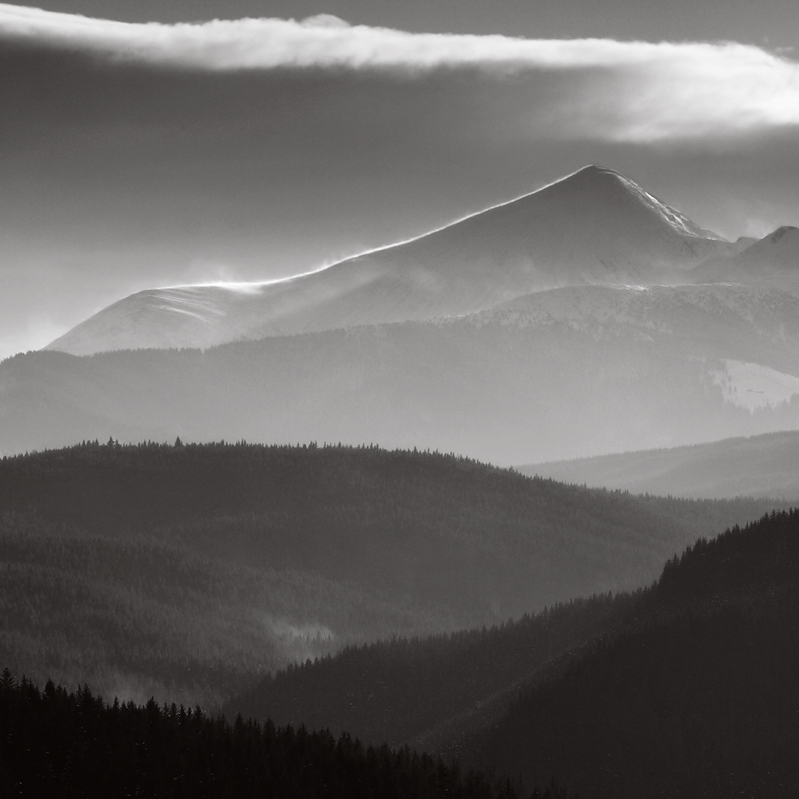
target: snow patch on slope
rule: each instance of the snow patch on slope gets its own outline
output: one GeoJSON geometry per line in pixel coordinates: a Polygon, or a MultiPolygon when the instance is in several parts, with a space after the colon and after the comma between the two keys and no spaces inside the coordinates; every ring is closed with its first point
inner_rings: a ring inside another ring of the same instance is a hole
{"type": "Polygon", "coordinates": [[[721,388],[726,402],[753,411],[760,408],[771,407],[790,401],[792,397],[799,394],[799,377],[783,373],[762,365],[733,360],[723,360],[723,368],[712,373],[714,383],[721,388]]]}

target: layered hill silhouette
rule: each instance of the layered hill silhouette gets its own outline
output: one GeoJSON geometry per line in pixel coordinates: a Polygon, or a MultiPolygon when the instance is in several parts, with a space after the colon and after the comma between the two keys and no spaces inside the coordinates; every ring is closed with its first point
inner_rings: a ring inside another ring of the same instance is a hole
{"type": "Polygon", "coordinates": [[[604,167],[589,166],[536,192],[487,210],[410,241],[368,252],[306,275],[270,283],[175,287],[142,291],[111,305],[52,342],[47,348],[81,355],[120,349],[189,347],[205,348],[240,339],[256,339],[364,325],[464,315],[531,292],[568,285],[684,283],[689,270],[708,257],[734,252],[738,247],[699,226],[622,175],[604,167]]]}
{"type": "Polygon", "coordinates": [[[728,439],[707,444],[627,453],[583,459],[519,466],[522,473],[547,477],[568,483],[627,490],[637,493],[709,498],[748,496],[769,497],[799,501],[799,432],[789,431],[751,437],[728,439]]]}
{"type": "Polygon", "coordinates": [[[178,435],[193,441],[246,439],[265,443],[338,442],[453,451],[496,463],[527,463],[709,441],[799,427],[799,297],[772,287],[717,285],[639,288],[604,286],[567,287],[531,294],[465,317],[371,326],[229,344],[207,350],[122,351],[79,357],[51,351],[19,355],[0,364],[0,447],[5,454],[112,437],[121,441],[172,440],[178,435]]]}
{"type": "Polygon", "coordinates": [[[144,701],[150,696],[211,706],[239,691],[266,671],[378,638],[438,633],[505,620],[577,595],[633,587],[650,581],[667,555],[705,532],[757,517],[776,503],[749,500],[713,503],[647,498],[572,488],[450,456],[373,448],[150,445],[123,447],[111,442],[0,460],[0,616],[0,662],[40,682],[50,678],[74,686],[87,681],[105,696],[144,701]]]}
{"type": "Polygon", "coordinates": [[[372,741],[411,742],[468,764],[492,764],[502,773],[521,775],[528,786],[556,781],[583,796],[612,797],[790,797],[799,789],[799,769],[794,758],[799,736],[796,712],[799,696],[795,673],[799,663],[799,512],[769,515],[743,529],[735,527],[711,542],[703,538],[666,564],[658,580],[647,590],[574,602],[500,627],[437,638],[387,642],[354,649],[278,673],[230,704],[229,710],[349,730],[372,741]]]}

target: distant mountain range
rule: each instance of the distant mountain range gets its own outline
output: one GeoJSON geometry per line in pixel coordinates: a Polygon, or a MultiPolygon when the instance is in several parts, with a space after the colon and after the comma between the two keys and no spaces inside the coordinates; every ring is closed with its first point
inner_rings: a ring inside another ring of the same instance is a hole
{"type": "Polygon", "coordinates": [[[268,284],[243,284],[223,286],[189,286],[143,291],[126,298],[101,311],[49,345],[49,349],[81,355],[120,349],[185,347],[205,348],[240,339],[255,339],[362,325],[427,319],[468,314],[530,292],[570,285],[643,284],[685,281],[690,269],[706,258],[735,252],[737,246],[702,228],[625,177],[609,169],[591,165],[539,191],[485,211],[408,242],[362,254],[313,273],[268,284]]]}
{"type": "Polygon", "coordinates": [[[98,313],[41,352],[18,356],[0,364],[0,454],[95,440],[237,440],[289,443],[312,441],[439,449],[504,464],[537,462],[703,442],[799,427],[799,294],[791,277],[797,236],[787,227],[760,241],[729,242],[705,230],[613,170],[589,166],[555,184],[412,241],[358,256],[316,273],[269,285],[185,287],[142,292],[98,313]]]}
{"type": "Polygon", "coordinates": [[[734,438],[706,444],[601,456],[590,458],[529,465],[518,467],[522,473],[547,477],[568,483],[627,490],[633,492],[699,498],[719,498],[739,496],[768,497],[799,502],[799,431],[789,431],[745,438],[734,438]]]}
{"type": "Polygon", "coordinates": [[[8,453],[66,445],[86,439],[153,440],[241,440],[282,443],[317,442],[375,443],[388,447],[418,447],[458,452],[496,463],[517,464],[708,441],[799,427],[799,298],[787,292],[752,286],[715,285],[638,288],[591,286],[562,288],[526,296],[472,315],[441,320],[369,326],[225,345],[207,350],[120,351],[83,358],[56,352],[28,353],[0,364],[0,450],[8,453]]]}

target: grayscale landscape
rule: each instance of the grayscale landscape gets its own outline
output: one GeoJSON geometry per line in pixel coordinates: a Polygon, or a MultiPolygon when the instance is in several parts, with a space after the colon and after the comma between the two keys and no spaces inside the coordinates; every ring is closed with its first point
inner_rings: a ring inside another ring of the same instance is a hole
{"type": "Polygon", "coordinates": [[[799,790],[799,164],[799,77],[793,9],[780,0],[722,12],[717,3],[586,2],[385,4],[353,0],[204,1],[41,0],[40,6],[0,4],[0,714],[0,797],[235,797],[531,799],[788,799],[799,790]]]}

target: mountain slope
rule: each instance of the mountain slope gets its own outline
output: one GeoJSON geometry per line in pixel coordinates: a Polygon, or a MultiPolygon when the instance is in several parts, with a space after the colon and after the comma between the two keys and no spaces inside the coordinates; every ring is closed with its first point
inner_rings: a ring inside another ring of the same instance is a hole
{"type": "Polygon", "coordinates": [[[655,494],[702,498],[718,498],[738,496],[759,496],[799,500],[799,432],[792,431],[669,449],[651,450],[567,461],[536,464],[519,467],[520,472],[530,475],[538,475],[569,483],[655,494]]]}
{"type": "Polygon", "coordinates": [[[796,680],[799,656],[799,514],[795,511],[765,518],[743,530],[734,530],[712,542],[702,541],[667,566],[658,584],[646,596],[639,622],[537,684],[515,702],[501,722],[465,746],[466,761],[490,762],[500,769],[520,774],[530,785],[545,774],[585,796],[645,799],[652,797],[794,797],[799,789],[799,767],[795,755],[799,741],[799,684],[796,680]]]}
{"type": "Polygon", "coordinates": [[[413,240],[351,258],[314,273],[272,283],[219,286],[190,286],[142,291],[109,306],[50,344],[47,348],[81,355],[116,349],[185,347],[207,347],[243,338],[254,339],[359,325],[425,319],[470,313],[529,292],[575,284],[647,284],[663,282],[683,273],[709,256],[729,251],[734,245],[705,230],[614,171],[592,165],[538,191],[470,217],[413,240]]]}
{"type": "Polygon", "coordinates": [[[468,731],[498,720],[529,679],[548,662],[628,622],[636,611],[637,603],[625,595],[621,598],[605,595],[564,605],[496,627],[460,631],[446,636],[392,640],[351,647],[335,655],[288,667],[266,677],[225,704],[226,716],[241,715],[310,727],[349,731],[366,742],[397,747],[407,744],[430,751],[440,746],[446,748],[468,731]]]}
{"type": "MultiPolygon", "coordinates": [[[[704,539],[689,551],[703,554],[704,560],[684,556],[679,570],[671,560],[655,589],[632,594],[608,595],[579,600],[497,627],[423,639],[386,641],[346,650],[334,656],[282,670],[227,703],[226,711],[289,723],[349,730],[370,742],[388,741],[393,747],[408,743],[453,755],[469,751],[468,734],[482,733],[499,724],[509,706],[536,681],[560,675],[570,662],[591,655],[594,646],[663,617],[671,619],[673,612],[691,602],[697,612],[705,601],[715,602],[719,595],[745,594],[748,585],[769,590],[797,579],[795,557],[780,561],[780,546],[772,541],[762,548],[750,534],[744,558],[734,535],[728,534],[707,547],[704,539]],[[724,568],[717,568],[713,551],[723,551],[724,568]]],[[[552,775],[538,774],[539,779],[549,780],[552,775]]],[[[513,772],[519,765],[504,763],[513,772]]]]}
{"type": "Polygon", "coordinates": [[[29,353],[0,363],[0,450],[7,453],[67,445],[83,439],[155,440],[240,440],[285,444],[311,440],[408,448],[423,446],[501,463],[524,463],[692,443],[799,427],[799,297],[763,287],[710,285],[639,289],[602,286],[571,287],[536,293],[479,313],[455,319],[374,326],[237,343],[207,350],[116,352],[81,358],[54,352],[29,353]]]}
{"type": "Polygon", "coordinates": [[[105,697],[146,701],[150,696],[191,705],[216,706],[268,671],[305,658],[326,654],[347,644],[397,632],[433,632],[448,624],[448,619],[408,601],[388,599],[384,594],[297,571],[235,565],[218,558],[204,557],[177,543],[127,537],[115,539],[75,532],[67,536],[53,526],[23,515],[0,514],[0,613],[4,620],[0,636],[0,660],[15,672],[41,682],[51,678],[73,687],[88,682],[105,697]]]}

